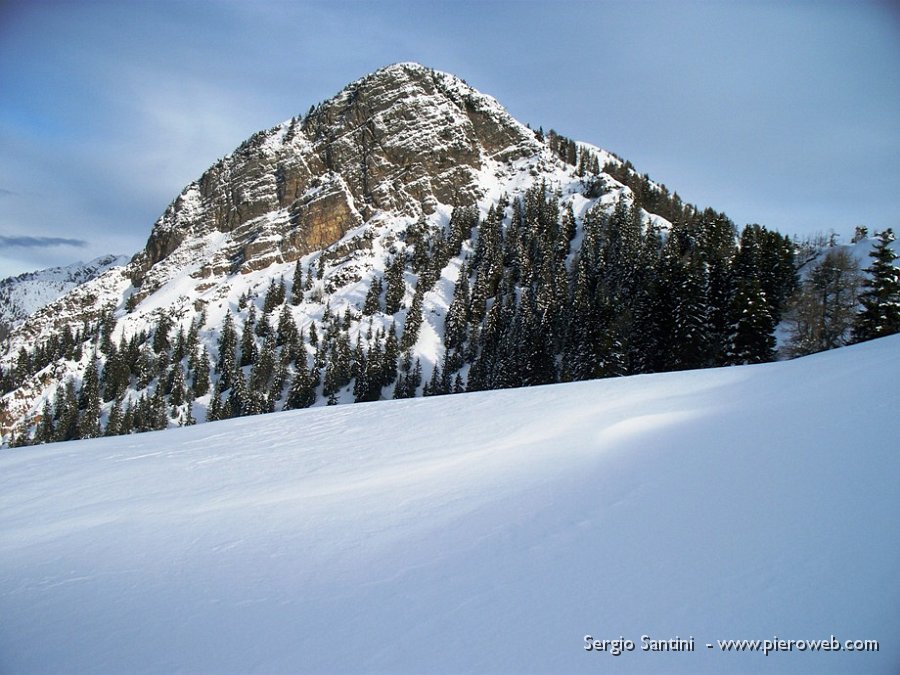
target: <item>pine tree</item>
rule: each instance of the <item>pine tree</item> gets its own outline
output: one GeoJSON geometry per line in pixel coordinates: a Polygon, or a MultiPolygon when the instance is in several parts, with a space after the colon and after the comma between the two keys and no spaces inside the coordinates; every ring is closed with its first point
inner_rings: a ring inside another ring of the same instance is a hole
{"type": "Polygon", "coordinates": [[[862,283],[866,289],[860,296],[862,309],[857,317],[853,330],[853,341],[860,342],[900,332],[900,269],[893,263],[898,257],[890,247],[895,238],[892,228],[888,228],[876,236],[878,240],[870,254],[874,261],[866,270],[870,276],[862,283]]]}
{"type": "Polygon", "coordinates": [[[170,394],[169,400],[171,405],[176,408],[181,406],[184,402],[186,397],[186,390],[184,372],[180,362],[176,362],[172,366],[170,394]]]}
{"type": "Polygon", "coordinates": [[[36,444],[41,444],[53,442],[55,435],[55,430],[53,420],[53,412],[49,399],[45,399],[42,410],[41,419],[36,428],[33,442],[36,444]]]}
{"type": "Polygon", "coordinates": [[[712,335],[708,297],[708,284],[707,267],[695,259],[677,267],[673,280],[677,284],[674,289],[675,297],[672,340],[675,347],[673,354],[672,368],[679,369],[703,368],[711,365],[712,345],[712,335]]]}
{"type": "Polygon", "coordinates": [[[221,396],[222,390],[220,386],[220,382],[216,381],[211,394],[209,405],[208,405],[206,418],[209,422],[223,419],[222,414],[222,407],[221,396]]]}
{"type": "Polygon", "coordinates": [[[130,399],[126,406],[122,415],[122,420],[116,433],[116,435],[124,435],[134,433],[135,429],[134,418],[134,407],[133,403],[130,399]]]}
{"type": "Polygon", "coordinates": [[[18,352],[16,362],[13,369],[13,379],[20,382],[25,380],[33,371],[31,359],[30,355],[24,347],[21,347],[18,352]]]}
{"type": "Polygon", "coordinates": [[[78,416],[76,436],[80,438],[97,438],[100,434],[100,398],[98,369],[96,357],[92,356],[84,377],[79,395],[78,407],[80,411],[78,416]]]}
{"type": "Polygon", "coordinates": [[[288,304],[284,304],[278,318],[278,323],[275,336],[276,346],[280,347],[289,344],[294,344],[297,340],[297,327],[292,313],[288,304]]]}
{"type": "Polygon", "coordinates": [[[117,398],[110,410],[109,415],[104,433],[105,436],[113,436],[121,434],[123,413],[122,408],[122,398],[117,398]]]}
{"type": "Polygon", "coordinates": [[[354,369],[353,376],[355,379],[353,391],[354,395],[354,402],[361,402],[373,400],[370,396],[373,388],[370,379],[370,370],[368,367],[368,354],[363,350],[360,342],[357,342],[356,355],[354,362],[354,369]]]}
{"type": "Polygon", "coordinates": [[[352,354],[348,336],[342,332],[335,339],[331,346],[325,372],[323,394],[336,402],[336,396],[340,389],[348,384],[351,378],[352,354]]]}
{"type": "Polygon", "coordinates": [[[102,353],[108,355],[113,350],[112,334],[115,330],[116,322],[112,307],[106,307],[101,315],[100,324],[100,335],[99,348],[102,353]]]}
{"type": "Polygon", "coordinates": [[[285,299],[285,290],[283,278],[279,277],[277,281],[273,278],[271,280],[264,299],[263,310],[264,315],[272,312],[274,308],[282,304],[285,299]]]}
{"type": "Polygon", "coordinates": [[[222,414],[228,418],[236,418],[248,414],[249,402],[250,404],[246,382],[242,374],[240,369],[233,374],[233,383],[228,396],[222,408],[222,414]]]}
{"type": "Polygon", "coordinates": [[[452,301],[445,318],[444,343],[448,349],[461,347],[466,342],[470,300],[467,265],[463,264],[460,270],[452,301]]]}
{"type": "Polygon", "coordinates": [[[275,412],[276,404],[281,400],[288,375],[288,362],[281,358],[276,364],[268,389],[267,398],[266,412],[275,412]]]}
{"type": "Polygon", "coordinates": [[[454,394],[461,393],[465,392],[465,386],[460,373],[457,373],[455,377],[452,392],[454,394]]]}
{"type": "MultiPolygon", "coordinates": [[[[143,392],[131,408],[132,431],[135,433],[142,433],[151,430],[149,414],[149,402],[147,396],[147,392],[143,392]]],[[[126,415],[128,414],[128,410],[126,410],[126,415]]]]}
{"type": "Polygon", "coordinates": [[[146,389],[156,376],[157,370],[157,360],[148,344],[144,344],[140,349],[136,360],[135,361],[134,369],[137,380],[137,390],[146,389]]]}
{"type": "Polygon", "coordinates": [[[442,370],[439,364],[435,363],[431,377],[423,390],[423,396],[435,396],[449,393],[442,388],[442,370]]]}
{"type": "Polygon", "coordinates": [[[405,283],[403,275],[405,263],[405,256],[401,253],[396,256],[387,266],[385,271],[384,280],[386,289],[385,294],[385,314],[392,315],[399,311],[405,292],[405,283]]]}
{"type": "Polygon", "coordinates": [[[415,397],[417,391],[422,381],[422,369],[420,360],[417,357],[415,364],[407,382],[407,392],[409,397],[415,397]]]}
{"type": "Polygon", "coordinates": [[[367,292],[362,311],[363,315],[371,315],[381,310],[381,297],[383,290],[383,283],[380,277],[375,277],[371,282],[370,286],[367,292]]]}
{"type": "Polygon", "coordinates": [[[354,318],[349,307],[347,307],[341,319],[340,328],[345,331],[348,331],[352,325],[354,318]]]}
{"type": "Polygon", "coordinates": [[[168,378],[171,359],[168,351],[164,351],[157,356],[155,363],[155,371],[154,375],[163,385],[164,393],[169,394],[171,382],[168,378]]]}
{"type": "Polygon", "coordinates": [[[216,370],[219,376],[218,386],[221,392],[231,388],[232,376],[237,366],[236,357],[236,334],[231,313],[227,312],[223,323],[218,345],[218,358],[216,366],[216,370]]]}
{"type": "Polygon", "coordinates": [[[204,345],[199,356],[197,357],[195,362],[192,386],[192,392],[194,397],[200,397],[208,393],[210,385],[210,359],[208,351],[205,345],[204,345]]]}
{"type": "Polygon", "coordinates": [[[299,258],[296,262],[291,289],[291,304],[295,306],[301,304],[304,298],[304,293],[303,276],[301,260],[299,258]]]}
{"type": "Polygon", "coordinates": [[[200,330],[202,329],[206,322],[206,311],[204,308],[192,321],[186,338],[185,351],[190,354],[195,354],[200,330]]]}
{"type": "Polygon", "coordinates": [[[315,403],[316,397],[315,391],[316,385],[314,377],[311,371],[306,368],[304,364],[299,364],[286,401],[283,408],[285,410],[306,408],[311,406],[315,403]]]}
{"type": "Polygon", "coordinates": [[[185,402],[185,414],[183,420],[183,426],[192,426],[196,424],[196,420],[193,413],[194,398],[189,390],[185,402]]]}
{"type": "Polygon", "coordinates": [[[158,384],[154,391],[153,395],[149,400],[147,416],[147,424],[148,430],[161,430],[167,428],[169,421],[164,388],[158,384]]]}
{"type": "Polygon", "coordinates": [[[752,278],[739,287],[732,306],[732,314],[734,320],[730,345],[727,355],[728,363],[736,365],[768,362],[773,360],[775,343],[774,332],[776,324],[771,314],[769,305],[758,281],[752,278]]]}
{"type": "Polygon", "coordinates": [[[529,289],[520,306],[521,312],[521,349],[522,383],[526,386],[545,384],[556,382],[558,378],[556,360],[552,344],[550,323],[546,316],[542,317],[538,314],[537,301],[533,290],[529,289]]]}
{"type": "Polygon", "coordinates": [[[171,355],[172,362],[178,362],[182,360],[186,354],[186,337],[183,328],[179,326],[178,333],[175,340],[175,344],[172,349],[172,357],[171,355]]]}
{"type": "Polygon", "coordinates": [[[57,402],[55,407],[58,412],[59,421],[56,427],[55,441],[65,441],[77,438],[78,412],[78,399],[74,383],[70,378],[64,386],[64,392],[61,399],[57,392],[57,402]]]}
{"type": "Polygon", "coordinates": [[[400,373],[396,380],[396,383],[393,392],[393,399],[400,399],[413,397],[415,393],[415,388],[410,393],[410,381],[413,367],[412,360],[412,353],[408,351],[403,354],[400,363],[400,373]]]}
{"type": "Polygon", "coordinates": [[[740,246],[732,264],[733,289],[737,289],[740,285],[753,279],[757,280],[769,306],[769,310],[776,325],[781,319],[781,313],[797,286],[798,281],[794,261],[794,245],[788,238],[759,225],[747,225],[741,233],[740,246]]]}
{"type": "Polygon", "coordinates": [[[111,347],[104,366],[101,379],[102,401],[107,402],[114,400],[120,396],[123,391],[127,388],[129,381],[130,370],[119,349],[115,347],[111,347]]]}
{"type": "Polygon", "coordinates": [[[396,324],[392,323],[384,343],[384,353],[381,362],[380,386],[384,387],[393,384],[397,375],[397,365],[400,352],[399,342],[397,338],[396,324]]]}
{"type": "Polygon", "coordinates": [[[159,316],[155,330],[152,346],[154,351],[159,354],[170,349],[169,334],[172,327],[172,321],[168,314],[162,312],[159,316]]]}
{"type": "Polygon", "coordinates": [[[275,338],[271,334],[266,340],[256,362],[251,369],[250,374],[249,386],[252,392],[260,392],[265,391],[269,388],[270,381],[275,372],[276,361],[275,344],[275,338]]]}
{"type": "Polygon", "coordinates": [[[404,351],[412,348],[416,343],[423,318],[423,292],[419,292],[421,287],[417,286],[412,303],[407,313],[400,344],[400,349],[404,351]]]}
{"type": "Polygon", "coordinates": [[[251,305],[246,319],[243,326],[241,341],[241,355],[239,365],[242,367],[250,365],[254,363],[258,356],[257,346],[254,335],[254,328],[256,324],[256,316],[255,307],[251,305]]]}

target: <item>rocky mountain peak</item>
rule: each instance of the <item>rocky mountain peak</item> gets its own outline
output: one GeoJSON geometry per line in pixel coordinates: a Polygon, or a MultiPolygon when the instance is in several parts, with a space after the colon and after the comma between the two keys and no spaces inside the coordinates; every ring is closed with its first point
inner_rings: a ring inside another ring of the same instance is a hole
{"type": "Polygon", "coordinates": [[[492,98],[476,91],[454,76],[431,70],[414,63],[400,63],[380,70],[351,84],[335,97],[318,107],[304,122],[304,128],[324,168],[341,174],[366,219],[379,209],[416,214],[421,208],[430,213],[438,202],[451,205],[472,204],[480,197],[474,174],[483,167],[486,158],[509,159],[538,152],[538,145],[532,133],[516,121],[492,98]]]}
{"type": "Polygon", "coordinates": [[[165,283],[188,262],[195,263],[210,239],[220,235],[215,252],[194,274],[201,276],[258,270],[276,262],[288,262],[338,241],[345,233],[383,211],[415,216],[433,211],[439,203],[454,206],[474,203],[483,196],[477,176],[489,160],[503,161],[533,155],[542,147],[530,130],[516,121],[492,98],[473,89],[458,78],[411,62],[388,66],[352,83],[331,99],[311,109],[308,114],[256,134],[184,190],[155,225],[144,251],[137,256],[129,274],[145,295],[165,283]]]}
{"type": "Polygon", "coordinates": [[[413,189],[426,199],[430,196],[444,203],[452,203],[459,195],[448,189],[450,182],[459,189],[465,186],[466,180],[453,180],[454,170],[462,167],[478,170],[487,157],[503,160],[533,154],[539,149],[532,132],[512,118],[496,100],[477,91],[455,76],[428,69],[416,63],[400,63],[380,70],[350,85],[334,98],[318,108],[305,126],[325,152],[323,159],[346,173],[361,200],[379,206],[391,183],[415,184],[428,182],[431,189],[413,189]],[[360,149],[363,154],[346,156],[347,162],[341,162],[345,150],[360,149]],[[382,175],[384,166],[399,169],[400,173],[382,175]]]}

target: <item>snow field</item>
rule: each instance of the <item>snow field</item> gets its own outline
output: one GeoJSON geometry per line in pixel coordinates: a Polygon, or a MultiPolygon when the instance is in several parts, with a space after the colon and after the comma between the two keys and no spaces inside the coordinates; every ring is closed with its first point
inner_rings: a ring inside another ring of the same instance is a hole
{"type": "Polygon", "coordinates": [[[51,672],[895,672],[900,660],[900,606],[896,429],[900,336],[790,362],[288,412],[140,435],[7,450],[0,457],[0,672],[51,672]],[[704,647],[720,639],[822,639],[878,639],[878,653],[823,652],[727,653],[704,647]],[[640,637],[696,639],[696,652],[642,653],[640,637]],[[584,650],[584,637],[632,639],[639,647],[618,657],[584,650]]]}

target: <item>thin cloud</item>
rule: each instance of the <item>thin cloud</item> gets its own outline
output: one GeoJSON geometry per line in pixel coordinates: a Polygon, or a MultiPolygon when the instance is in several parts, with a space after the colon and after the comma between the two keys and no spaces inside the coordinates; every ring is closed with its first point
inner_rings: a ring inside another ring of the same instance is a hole
{"type": "Polygon", "coordinates": [[[82,248],[87,246],[88,242],[84,240],[68,238],[54,237],[41,237],[19,236],[8,237],[6,236],[0,236],[0,246],[9,247],[32,248],[38,248],[58,246],[69,246],[82,248]]]}
{"type": "Polygon", "coordinates": [[[0,198],[7,197],[15,196],[19,193],[14,192],[14,191],[3,188],[0,188],[0,198]]]}

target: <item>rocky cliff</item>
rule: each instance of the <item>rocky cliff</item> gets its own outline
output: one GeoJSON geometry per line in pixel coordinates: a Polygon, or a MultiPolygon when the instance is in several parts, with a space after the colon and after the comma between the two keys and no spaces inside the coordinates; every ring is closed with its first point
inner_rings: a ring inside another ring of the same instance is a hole
{"type": "Polygon", "coordinates": [[[485,194],[477,178],[487,159],[507,161],[536,154],[540,147],[532,132],[509,116],[497,102],[454,77],[409,62],[385,68],[351,84],[332,99],[312,109],[306,117],[292,119],[267,131],[259,132],[189,185],[156,223],[145,248],[128,272],[144,297],[167,281],[172,270],[153,272],[154,266],[215,232],[229,235],[214,257],[193,273],[198,277],[262,269],[273,263],[288,262],[333,243],[353,228],[383,211],[414,216],[433,212],[438,203],[453,206],[476,203],[485,194]]]}

